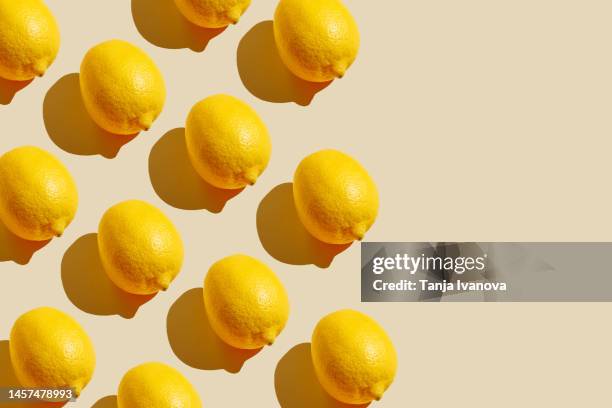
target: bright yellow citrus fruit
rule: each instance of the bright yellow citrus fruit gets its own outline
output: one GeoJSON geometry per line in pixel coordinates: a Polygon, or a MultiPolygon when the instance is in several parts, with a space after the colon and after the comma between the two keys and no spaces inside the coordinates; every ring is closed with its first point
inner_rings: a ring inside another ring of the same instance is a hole
{"type": "Polygon", "coordinates": [[[219,94],[207,98],[199,102],[191,109],[186,122],[186,142],[189,156],[193,165],[202,178],[212,185],[224,189],[236,189],[254,184],[267,166],[271,155],[271,143],[268,131],[264,123],[250,106],[238,99],[228,95],[219,94]]]}
{"type": "Polygon", "coordinates": [[[117,396],[118,408],[201,408],[202,404],[197,392],[189,381],[177,370],[165,364],[157,362],[150,362],[142,364],[131,369],[125,374],[120,383],[117,396]]]}
{"type": "Polygon", "coordinates": [[[17,380],[25,387],[46,388],[73,388],[78,396],[89,382],[94,372],[96,359],[93,346],[88,336],[81,326],[70,316],[56,309],[48,307],[41,307],[25,313],[16,320],[11,330],[9,345],[11,360],[17,380]]]}
{"type": "Polygon", "coordinates": [[[198,26],[209,28],[218,28],[225,27],[231,24],[236,24],[242,15],[250,5],[251,0],[175,0],[176,6],[187,19],[198,26]]]}
{"type": "Polygon", "coordinates": [[[213,264],[209,270],[204,282],[204,300],[208,317],[212,328],[219,337],[231,346],[242,349],[256,349],[272,344],[283,329],[288,319],[289,311],[289,303],[287,294],[281,282],[271,269],[259,260],[245,255],[237,254],[222,259],[213,264]]]}
{"type": "Polygon", "coordinates": [[[374,222],[378,213],[379,201],[378,191],[374,182],[364,168],[355,160],[349,156],[336,150],[321,150],[306,157],[299,165],[294,175],[293,190],[296,209],[299,217],[307,230],[315,237],[324,242],[332,244],[344,244],[362,239],[374,222]]]}
{"type": "Polygon", "coordinates": [[[184,253],[182,240],[176,228],[166,216],[157,208],[143,201],[137,200],[128,200],[115,205],[106,211],[99,224],[98,235],[99,252],[103,267],[111,281],[126,292],[143,295],[153,294],[167,289],[170,284],[180,271],[182,265],[184,253]]]}
{"type": "Polygon", "coordinates": [[[78,193],[74,180],[63,164],[51,154],[39,148],[31,146],[24,146],[9,151],[0,157],[0,219],[10,231],[21,238],[32,241],[44,241],[63,234],[64,230],[72,221],[76,213],[78,205],[78,193]]]}
{"type": "Polygon", "coordinates": [[[349,404],[362,404],[381,399],[382,395],[392,383],[397,369],[397,356],[394,346],[382,327],[370,317],[362,313],[352,310],[341,310],[325,316],[317,325],[312,336],[312,358],[316,375],[323,388],[333,397],[339,401],[349,404]]]}
{"type": "Polygon", "coordinates": [[[90,49],[85,56],[81,64],[80,77],[80,87],[85,107],[94,121],[102,128],[113,134],[126,135],[135,134],[143,130],[148,130],[160,113],[164,105],[166,94],[165,83],[161,73],[151,58],[143,51],[137,47],[125,41],[119,40],[110,40],[97,45],[90,49]]]}
{"type": "Polygon", "coordinates": [[[42,76],[55,59],[60,47],[60,34],[58,26],[54,17],[43,1],[39,0],[0,0],[0,77],[10,80],[19,81],[29,80],[37,76],[42,76]]]}
{"type": "Polygon", "coordinates": [[[281,58],[290,71],[304,80],[314,82],[325,82],[342,77],[357,57],[360,43],[360,37],[357,25],[349,11],[340,0],[280,0],[275,13],[274,22],[274,31],[276,44],[281,58]]]}

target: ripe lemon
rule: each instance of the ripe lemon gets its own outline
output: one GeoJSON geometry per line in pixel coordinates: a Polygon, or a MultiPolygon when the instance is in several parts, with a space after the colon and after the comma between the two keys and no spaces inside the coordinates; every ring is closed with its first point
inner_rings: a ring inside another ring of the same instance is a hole
{"type": "Polygon", "coordinates": [[[0,219],[10,231],[21,238],[32,241],[44,241],[61,235],[74,218],[78,205],[78,194],[76,185],[71,175],[61,162],[49,153],[39,148],[31,146],[24,146],[9,151],[0,157],[0,219]]]}
{"type": "Polygon", "coordinates": [[[120,383],[117,396],[118,408],[201,408],[202,404],[196,391],[188,380],[177,370],[165,364],[156,362],[151,362],[142,364],[131,369],[125,374],[120,383]]]}
{"type": "Polygon", "coordinates": [[[360,37],[357,25],[351,14],[340,0],[280,0],[275,13],[274,22],[274,34],[279,54],[285,65],[297,76],[307,81],[316,82],[325,82],[342,77],[354,61],[358,53],[360,42],[360,37]]]}
{"type": "Polygon", "coordinates": [[[312,359],[317,377],[322,386],[331,396],[340,401],[349,404],[361,404],[368,403],[374,400],[379,400],[393,381],[397,367],[397,357],[395,349],[391,341],[381,326],[369,316],[353,310],[341,310],[325,316],[317,325],[312,336],[312,359]]]}
{"type": "Polygon", "coordinates": [[[60,47],[60,35],[58,26],[54,17],[43,1],[39,0],[0,0],[0,77],[10,80],[19,81],[29,80],[37,76],[42,76],[55,59],[60,47]]]}
{"type": "Polygon", "coordinates": [[[299,217],[307,230],[315,237],[324,242],[334,244],[344,244],[362,239],[367,231],[374,222],[378,212],[379,202],[378,192],[375,184],[366,171],[356,160],[341,152],[334,150],[322,150],[306,157],[299,165],[294,175],[293,191],[296,208],[299,217]]]}
{"type": "Polygon", "coordinates": [[[267,128],[257,114],[249,105],[234,97],[227,95],[219,94],[207,98],[194,105],[189,114],[186,123],[186,142],[189,156],[193,165],[202,178],[212,185],[224,189],[236,189],[254,184],[267,166],[271,155],[271,143],[267,128]]]}
{"type": "Polygon", "coordinates": [[[237,254],[222,259],[213,264],[209,270],[204,282],[204,300],[208,317],[212,328],[220,338],[233,347],[244,349],[256,349],[272,344],[285,326],[289,313],[289,303],[287,294],[281,282],[269,267],[257,259],[245,255],[237,254]]]}
{"type": "Polygon", "coordinates": [[[92,344],[88,336],[80,325],[70,316],[56,309],[48,307],[41,307],[25,313],[16,320],[12,328],[10,335],[9,347],[11,360],[17,380],[25,387],[46,388],[73,388],[78,396],[91,379],[95,368],[95,352],[92,344]]]}
{"type": "Polygon", "coordinates": [[[85,56],[81,64],[80,79],[80,87],[85,107],[94,121],[102,128],[113,134],[126,135],[135,134],[143,130],[148,130],[162,110],[165,101],[166,93],[165,84],[162,75],[151,58],[139,48],[125,41],[119,40],[110,40],[97,45],[90,49],[85,56]]]}
{"type": "Polygon", "coordinates": [[[225,27],[231,24],[236,24],[242,15],[250,5],[251,0],[175,0],[175,4],[182,14],[191,22],[199,26],[209,28],[216,28],[225,27]]]}
{"type": "Polygon", "coordinates": [[[98,239],[99,251],[103,267],[111,281],[126,292],[143,295],[156,293],[161,290],[166,290],[180,271],[182,265],[184,253],[183,245],[180,235],[169,219],[157,208],[145,202],[137,200],[128,200],[115,205],[106,211],[100,222],[98,232],[98,239]]]}

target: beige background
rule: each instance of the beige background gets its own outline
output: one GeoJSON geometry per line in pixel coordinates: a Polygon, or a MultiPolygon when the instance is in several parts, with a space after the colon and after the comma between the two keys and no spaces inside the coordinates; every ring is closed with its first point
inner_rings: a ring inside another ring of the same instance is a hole
{"type": "MultiPolygon", "coordinates": [[[[359,245],[354,245],[338,255],[327,269],[332,254],[329,248],[314,245],[295,222],[288,184],[299,159],[320,148],[337,147],[359,158],[377,182],[381,192],[381,214],[366,239],[374,241],[532,240],[612,240],[610,173],[612,86],[610,1],[452,0],[378,2],[346,0],[362,31],[361,53],[346,77],[321,90],[305,108],[313,92],[283,72],[271,42],[269,23],[276,1],[256,0],[238,25],[219,33],[188,29],[168,0],[48,1],[62,28],[62,49],[47,75],[19,91],[8,105],[14,84],[0,84],[0,153],[25,143],[40,146],[59,156],[75,176],[82,197],[77,217],[64,236],[39,249],[24,266],[34,248],[27,248],[0,232],[0,340],[7,339],[12,322],[23,312],[45,304],[67,311],[83,324],[95,343],[98,359],[95,376],[75,406],[109,408],[123,372],[142,361],[160,360],[179,368],[197,387],[206,407],[330,407],[312,376],[306,343],[316,322],[326,313],[346,306],[367,312],[381,322],[396,344],[400,361],[397,379],[377,407],[541,407],[610,406],[610,304],[361,304],[359,300],[359,245]],[[113,160],[116,149],[84,116],[77,89],[79,62],[89,46],[115,36],[138,44],[154,58],[167,79],[167,105],[152,129],[126,144],[113,160]],[[270,127],[274,148],[272,162],[257,185],[232,198],[220,213],[225,197],[199,183],[186,161],[181,128],[188,110],[198,100],[218,91],[233,94],[253,104],[270,127]],[[179,227],[186,244],[186,266],[169,290],[146,302],[130,320],[140,300],[122,298],[105,280],[97,261],[94,235],[99,218],[108,206],[128,198],[146,199],[163,209],[179,227]],[[254,356],[230,354],[212,336],[203,319],[199,288],[210,263],[235,251],[247,253],[267,261],[285,282],[292,304],[291,320],[275,345],[254,356]],[[200,53],[207,38],[214,35],[205,51],[200,53]]],[[[0,379],[4,385],[14,381],[6,362],[7,342],[0,342],[0,379]]]]}

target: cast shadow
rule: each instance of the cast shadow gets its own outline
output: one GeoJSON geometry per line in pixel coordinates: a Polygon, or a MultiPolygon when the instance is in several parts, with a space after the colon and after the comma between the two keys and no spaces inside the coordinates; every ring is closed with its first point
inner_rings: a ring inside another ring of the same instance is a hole
{"type": "Polygon", "coordinates": [[[11,261],[21,265],[25,265],[29,263],[34,253],[48,244],[51,240],[41,241],[31,241],[25,240],[15,235],[10,231],[6,227],[1,221],[0,223],[0,262],[11,261]]]}
{"type": "Polygon", "coordinates": [[[184,363],[196,369],[209,370],[215,370],[222,369],[231,373],[238,373],[246,361],[258,353],[262,349],[250,350],[243,350],[232,347],[221,340],[213,331],[208,320],[205,308],[202,288],[193,288],[181,295],[170,308],[167,317],[167,333],[170,345],[175,355],[184,363]]]}
{"type": "Polygon", "coordinates": [[[229,190],[219,189],[209,184],[201,178],[191,164],[187,151],[184,128],[176,128],[163,135],[153,147],[149,157],[149,173],[152,186],[159,197],[168,204],[176,208],[187,210],[196,210],[205,209],[213,213],[220,213],[228,201],[244,189],[229,190]]]}
{"type": "MultiPolygon", "coordinates": [[[[13,370],[9,349],[9,340],[4,340],[0,342],[0,388],[16,388],[21,386],[13,370]]],[[[21,408],[51,408],[62,407],[66,405],[66,402],[18,402],[14,403],[5,403],[7,404],[0,403],[0,407],[21,408]]]]}
{"type": "Polygon", "coordinates": [[[98,250],[97,233],[90,233],[79,238],[66,250],[61,263],[61,275],[63,286],[67,296],[73,304],[84,312],[96,315],[118,315],[124,318],[132,318],[143,304],[151,299],[156,295],[136,295],[125,292],[112,283],[106,274],[102,266],[98,250]]]}
{"type": "Polygon", "coordinates": [[[303,343],[294,347],[290,350],[281,358],[276,367],[274,378],[274,382],[277,398],[281,408],[365,408],[371,404],[367,404],[353,405],[340,402],[329,396],[321,386],[316,377],[312,363],[311,356],[311,347],[310,343],[303,343]]]}
{"type": "Polygon", "coordinates": [[[237,51],[237,65],[240,77],[245,87],[255,96],[265,101],[279,103],[294,102],[303,106],[309,105],[317,93],[327,87],[332,82],[316,83],[305,81],[295,76],[286,68],[279,55],[276,47],[273,30],[273,22],[269,20],[258,23],[241,39],[237,51]]]}
{"type": "Polygon", "coordinates": [[[31,83],[34,79],[23,81],[14,81],[0,78],[0,105],[6,105],[10,104],[17,93],[31,83]]]}
{"type": "Polygon", "coordinates": [[[107,158],[115,158],[122,146],[132,140],[137,135],[118,135],[107,132],[96,125],[90,117],[82,101],[78,73],[72,73],[62,77],[51,87],[44,98],[43,107],[43,116],[46,129],[51,140],[59,147],[66,152],[79,155],[100,155],[107,158]]]}
{"type": "Polygon", "coordinates": [[[103,397],[96,402],[92,406],[91,408],[118,408],[117,396],[115,395],[111,395],[103,397]]]}
{"type": "Polygon", "coordinates": [[[132,17],[138,31],[147,41],[156,46],[169,49],[175,49],[188,48],[197,52],[203,51],[211,40],[224,31],[226,27],[213,29],[200,27],[189,22],[180,12],[175,5],[173,0],[131,0],[132,17]]]}
{"type": "Polygon", "coordinates": [[[335,256],[347,249],[352,244],[335,245],[322,242],[313,237],[304,227],[299,219],[295,208],[292,183],[285,183],[277,186],[268,193],[260,203],[257,212],[256,221],[259,238],[265,250],[273,257],[279,261],[287,264],[300,265],[312,264],[325,269],[330,266],[335,256]]]}

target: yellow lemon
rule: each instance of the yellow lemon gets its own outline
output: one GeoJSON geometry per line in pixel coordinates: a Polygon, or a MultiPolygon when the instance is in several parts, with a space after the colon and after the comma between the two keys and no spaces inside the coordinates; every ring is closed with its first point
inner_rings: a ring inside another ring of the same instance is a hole
{"type": "Polygon", "coordinates": [[[60,47],[60,35],[58,26],[54,17],[43,1],[39,0],[0,0],[0,77],[10,80],[19,81],[29,80],[37,76],[42,76],[55,59],[60,47]]]}
{"type": "Polygon", "coordinates": [[[131,369],[125,374],[120,383],[117,396],[118,408],[201,408],[202,404],[196,391],[190,382],[177,370],[165,364],[157,362],[150,362],[142,364],[131,369]]]}
{"type": "Polygon", "coordinates": [[[360,43],[360,37],[357,25],[351,14],[340,0],[280,0],[275,13],[274,22],[274,35],[280,57],[289,70],[302,79],[313,82],[325,82],[342,77],[357,57],[360,43]]]}
{"type": "Polygon", "coordinates": [[[204,301],[208,317],[212,328],[219,337],[231,346],[242,349],[256,349],[272,344],[285,326],[289,313],[289,303],[287,294],[280,280],[268,266],[256,259],[245,255],[237,254],[222,259],[213,264],[209,270],[204,282],[204,301]]]}
{"type": "Polygon", "coordinates": [[[267,128],[257,114],[249,105],[234,97],[227,95],[219,94],[207,98],[199,102],[191,109],[186,122],[186,142],[189,156],[193,165],[202,178],[212,185],[224,189],[236,189],[254,184],[267,166],[271,155],[271,143],[267,128]]]}
{"type": "Polygon", "coordinates": [[[32,241],[44,241],[61,235],[74,218],[78,205],[78,194],[76,185],[71,175],[61,162],[49,153],[39,148],[31,146],[25,146],[11,150],[0,157],[0,219],[10,231],[21,238],[32,241]]]}
{"type": "Polygon", "coordinates": [[[148,130],[162,110],[165,101],[166,91],[164,80],[161,73],[151,58],[139,48],[125,41],[119,40],[110,40],[97,45],[89,50],[82,61],[80,71],[80,86],[85,107],[94,121],[102,128],[113,134],[126,135],[135,134],[143,130],[148,130]]]}
{"type": "Polygon", "coordinates": [[[325,316],[317,325],[312,336],[312,359],[317,377],[322,386],[331,396],[340,401],[349,404],[361,404],[368,403],[373,400],[379,400],[393,381],[397,368],[397,357],[395,349],[391,341],[381,326],[369,316],[353,310],[341,310],[325,316]]]}
{"type": "Polygon", "coordinates": [[[334,244],[344,244],[362,239],[375,220],[378,212],[379,202],[378,192],[375,184],[367,172],[356,160],[341,152],[334,150],[321,150],[306,157],[299,165],[294,175],[293,191],[296,208],[299,217],[307,230],[315,237],[324,242],[334,244]]]}
{"type": "Polygon", "coordinates": [[[99,224],[98,235],[99,252],[103,267],[111,281],[126,292],[143,295],[156,293],[161,290],[166,290],[180,271],[182,265],[184,253],[182,240],[174,225],[159,209],[145,202],[137,200],[128,200],[115,205],[106,211],[99,224]]]}
{"type": "Polygon", "coordinates": [[[231,24],[236,24],[242,15],[250,5],[251,0],[175,0],[175,4],[182,14],[191,22],[199,26],[209,28],[216,28],[225,27],[231,24]]]}
{"type": "Polygon", "coordinates": [[[25,313],[16,320],[12,328],[10,335],[9,347],[11,360],[17,380],[25,387],[46,388],[73,388],[78,396],[89,382],[95,369],[95,352],[92,344],[88,336],[81,326],[70,316],[56,309],[48,307],[41,307],[25,313]]]}

